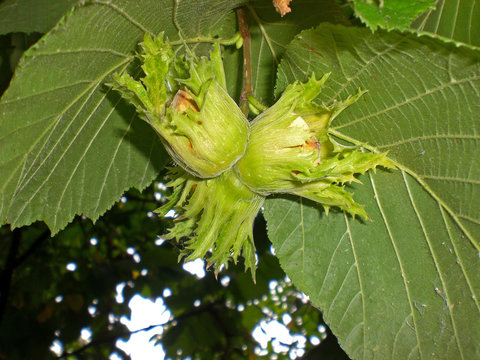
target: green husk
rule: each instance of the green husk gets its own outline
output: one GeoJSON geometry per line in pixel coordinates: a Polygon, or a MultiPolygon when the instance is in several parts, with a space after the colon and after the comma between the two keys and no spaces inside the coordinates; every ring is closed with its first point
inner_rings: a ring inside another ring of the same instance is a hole
{"type": "Polygon", "coordinates": [[[160,36],[153,38],[147,33],[141,45],[142,51],[140,55],[144,76],[137,80],[125,72],[114,75],[112,87],[120,92],[123,97],[135,106],[140,117],[151,125],[159,135],[166,149],[176,163],[192,175],[202,178],[210,178],[216,176],[230,168],[244,153],[248,139],[249,127],[248,121],[235,102],[227,93],[224,73],[219,44],[215,44],[214,49],[210,54],[210,58],[196,56],[190,53],[183,55],[175,55],[170,45],[160,36]]]}
{"type": "Polygon", "coordinates": [[[242,181],[253,191],[265,196],[276,193],[288,193],[306,197],[323,205],[327,211],[332,206],[336,206],[351,214],[368,218],[363,207],[355,203],[351,194],[346,191],[344,184],[356,181],[355,174],[362,174],[379,166],[394,168],[393,164],[388,160],[385,153],[377,154],[344,147],[334,142],[327,131],[333,119],[343,110],[365,93],[361,91],[342,102],[337,102],[331,105],[318,104],[314,102],[328,78],[329,73],[318,80],[313,76],[305,83],[296,82],[289,85],[277,103],[256,117],[252,122],[249,142],[244,156],[235,164],[234,169],[242,181]]]}
{"type": "Polygon", "coordinates": [[[228,262],[230,258],[236,263],[239,256],[243,256],[245,260],[245,268],[251,270],[253,278],[255,278],[255,247],[253,239],[253,222],[265,198],[253,192],[241,182],[233,171],[229,170],[212,179],[198,179],[185,172],[181,168],[177,167],[170,170],[171,181],[167,185],[173,188],[173,193],[169,202],[157,211],[160,215],[164,215],[173,208],[177,215],[172,229],[163,238],[180,240],[184,237],[186,246],[181,255],[187,261],[207,257],[208,265],[214,267],[217,274],[223,266],[228,267],[228,262]]]}

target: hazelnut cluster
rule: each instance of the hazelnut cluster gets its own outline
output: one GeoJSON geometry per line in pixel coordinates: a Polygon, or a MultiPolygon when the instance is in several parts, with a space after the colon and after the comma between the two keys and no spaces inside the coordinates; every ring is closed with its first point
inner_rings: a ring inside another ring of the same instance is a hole
{"type": "Polygon", "coordinates": [[[241,254],[245,260],[245,266],[255,276],[255,248],[253,240],[253,222],[267,195],[285,193],[301,196],[316,201],[328,211],[330,207],[336,207],[355,216],[368,217],[364,207],[356,203],[345,187],[346,182],[358,181],[354,175],[379,167],[394,168],[385,153],[376,154],[342,146],[331,139],[328,130],[332,121],[339,113],[362,95],[361,91],[345,100],[329,106],[315,102],[328,78],[328,73],[318,80],[313,76],[305,83],[296,82],[289,85],[276,103],[249,122],[238,106],[226,91],[225,76],[219,44],[215,45],[209,57],[198,57],[188,52],[184,55],[177,55],[162,36],[153,38],[146,34],[139,57],[142,63],[143,76],[136,80],[126,72],[114,76],[113,87],[135,106],[140,117],[154,128],[177,166],[169,169],[171,193],[167,203],[157,211],[163,215],[173,208],[177,215],[174,225],[164,237],[172,239],[187,239],[182,255],[191,260],[208,256],[207,260],[217,271],[231,259],[236,262],[241,254]]]}

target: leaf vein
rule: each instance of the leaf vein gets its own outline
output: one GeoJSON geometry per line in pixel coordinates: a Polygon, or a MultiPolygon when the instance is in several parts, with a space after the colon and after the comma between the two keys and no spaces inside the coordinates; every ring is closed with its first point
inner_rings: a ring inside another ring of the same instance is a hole
{"type": "Polygon", "coordinates": [[[268,34],[263,25],[263,23],[254,9],[251,5],[247,3],[247,7],[250,11],[253,17],[257,23],[260,29],[262,34],[266,41],[269,47],[272,54],[274,60],[277,65],[279,64],[279,60],[271,42],[271,40],[268,34]]]}
{"type": "Polygon", "coordinates": [[[412,142],[417,142],[427,140],[438,140],[436,139],[445,140],[454,140],[458,139],[465,140],[480,140],[480,136],[476,135],[451,134],[435,134],[433,135],[427,135],[408,138],[395,142],[376,146],[377,149],[384,149],[391,148],[397,146],[406,144],[412,142]]]}
{"type": "Polygon", "coordinates": [[[18,97],[13,99],[8,100],[4,100],[3,99],[2,104],[8,104],[18,102],[24,102],[25,100],[30,99],[37,96],[42,96],[50,92],[54,91],[67,89],[78,85],[86,84],[91,85],[97,82],[93,80],[82,80],[76,82],[65,85],[52,88],[38,92],[22,97],[18,97]]]}
{"type": "Polygon", "coordinates": [[[394,359],[395,349],[397,345],[400,333],[405,326],[406,324],[408,327],[408,319],[412,317],[412,315],[411,313],[407,315],[402,323],[399,328],[396,334],[393,342],[391,356],[391,357],[389,358],[394,359]]]}
{"type": "Polygon", "coordinates": [[[153,36],[155,35],[154,33],[146,28],[140,23],[133,18],[126,12],[121,8],[117,6],[111,1],[90,0],[90,4],[100,5],[105,6],[110,8],[119,14],[132,24],[143,32],[148,33],[153,36]]]}
{"type": "Polygon", "coordinates": [[[454,177],[441,176],[429,175],[421,175],[422,180],[423,179],[430,180],[444,181],[459,182],[463,183],[470,184],[480,185],[480,180],[466,179],[454,177]]]}
{"type": "Polygon", "coordinates": [[[110,54],[124,58],[133,59],[133,56],[119,52],[115,50],[111,49],[105,49],[97,48],[99,49],[91,48],[81,48],[77,49],[64,50],[55,52],[36,52],[34,56],[37,57],[45,57],[63,55],[76,54],[89,53],[110,54]]]}
{"type": "MultiPolygon", "coordinates": [[[[105,175],[103,179],[103,182],[99,189],[101,190],[97,198],[97,202],[95,206],[95,212],[99,212],[98,211],[105,186],[106,182],[117,156],[120,147],[123,141],[131,127],[131,125],[136,116],[133,114],[127,127],[118,142],[108,167],[107,167],[105,175]]],[[[112,108],[102,125],[106,123],[118,104],[121,100],[120,98],[116,105],[112,107],[112,108]]],[[[84,151],[84,156],[90,147],[94,140],[93,138],[84,151]]],[[[100,131],[101,127],[99,129],[94,137],[95,139],[100,131]]],[[[73,173],[75,173],[76,167],[72,174],[71,178],[73,177],[73,173]]]]}
{"type": "MultiPolygon", "coordinates": [[[[340,295],[342,292],[343,288],[353,269],[357,267],[356,263],[352,263],[349,268],[336,292],[334,297],[331,302],[329,307],[325,312],[325,314],[330,314],[333,308],[337,303],[337,299],[340,295]]],[[[359,288],[359,292],[361,292],[361,288],[359,288]]],[[[362,296],[362,300],[363,302],[363,298],[362,296]]]]}
{"type": "MultiPolygon", "coordinates": [[[[403,36],[398,42],[391,44],[386,44],[387,48],[379,52],[373,57],[364,64],[352,77],[348,78],[344,71],[341,72],[345,75],[346,80],[347,80],[331,98],[330,101],[334,101],[340,94],[350,83],[361,75],[370,65],[374,64],[377,59],[386,54],[390,51],[394,50],[399,44],[405,40],[409,36],[403,36]]],[[[337,51],[335,51],[336,56],[338,57],[337,51]]],[[[333,40],[334,47],[336,42],[333,40]]],[[[355,49],[357,47],[352,47],[355,49]]]]}
{"type": "Polygon", "coordinates": [[[288,210],[284,216],[278,224],[279,224],[275,230],[274,231],[272,235],[272,237],[275,236],[280,227],[280,225],[281,223],[282,225],[287,218],[291,212],[293,208],[294,204],[293,202],[288,209],[288,210]]]}
{"type": "MultiPolygon", "coordinates": [[[[110,70],[96,81],[96,86],[87,88],[82,92],[65,107],[58,117],[58,121],[56,121],[55,125],[58,125],[61,118],[69,108],[81,98],[89,90],[91,90],[88,96],[73,118],[75,118],[81,111],[83,107],[87,103],[89,98],[91,97],[95,90],[100,85],[107,74],[114,71],[119,67],[126,64],[122,62],[110,70]]],[[[62,135],[57,138],[57,141],[51,149],[49,153],[45,156],[40,164],[30,177],[29,179],[26,179],[24,184],[22,188],[28,185],[28,184],[34,177],[37,172],[46,161],[53,152],[57,146],[72,123],[71,121],[65,130],[62,135]]],[[[37,153],[37,155],[33,161],[31,166],[28,171],[29,173],[36,161],[41,154],[41,148],[37,153]]],[[[59,164],[57,163],[55,167],[59,164]]]]}
{"type": "MultiPolygon", "coordinates": [[[[64,156],[66,152],[70,147],[78,135],[87,123],[85,122],[75,136],[66,149],[57,161],[47,176],[43,181],[32,194],[30,197],[30,201],[25,202],[20,210],[17,215],[14,221],[15,222],[19,219],[29,204],[31,200],[35,198],[35,197],[42,188],[48,181],[60,163],[64,156]]],[[[14,194],[21,192],[30,182],[31,180],[35,178],[35,175],[53,152],[56,147],[60,142],[70,125],[65,130],[62,135],[58,137],[58,141],[56,143],[51,149],[47,156],[44,157],[41,163],[27,180],[22,184],[20,180],[16,190],[14,194]]],[[[36,158],[32,162],[32,164],[27,172],[27,174],[31,170],[41,153],[41,148],[37,154],[36,158]]],[[[88,98],[92,95],[96,88],[100,85],[101,81],[100,79],[97,86],[93,88],[89,96],[85,101],[84,104],[88,101],[88,98]]],[[[60,123],[57,120],[56,124],[60,123]]],[[[15,195],[12,198],[12,202],[15,196],[15,195]]],[[[57,216],[55,214],[55,219],[57,216]]]]}
{"type": "Polygon", "coordinates": [[[325,273],[319,292],[320,293],[322,292],[326,282],[326,280],[332,268],[332,264],[336,255],[339,251],[340,247],[340,245],[343,241],[348,235],[348,231],[345,231],[345,232],[339,240],[335,249],[329,258],[330,260],[326,270],[325,273]]]}
{"type": "Polygon", "coordinates": [[[456,343],[460,353],[462,359],[464,359],[463,351],[459,337],[457,327],[454,318],[452,310],[452,306],[447,286],[444,277],[443,273],[440,268],[440,265],[434,250],[426,228],[423,220],[418,209],[414,199],[404,171],[402,171],[403,180],[405,184],[409,199],[416,216],[424,234],[424,238],[428,246],[428,248],[435,266],[436,271],[439,277],[442,284],[442,288],[445,294],[445,299],[446,303],[449,313],[449,318],[451,322],[453,329],[456,343]]]}
{"type": "Polygon", "coordinates": [[[337,130],[363,121],[380,115],[392,110],[396,109],[414,102],[421,99],[426,96],[431,95],[438,91],[441,91],[451,86],[461,85],[467,82],[467,84],[480,79],[480,76],[473,76],[465,79],[452,81],[429,90],[422,93],[420,93],[415,96],[398,103],[392,106],[386,108],[379,111],[357,119],[351,121],[337,126],[332,126],[332,130],[337,130]]]}
{"type": "Polygon", "coordinates": [[[457,217],[460,218],[464,219],[473,223],[480,225],[480,220],[478,219],[473,218],[469,216],[461,214],[457,214],[457,217]]]}
{"type": "MultiPolygon", "coordinates": [[[[440,204],[441,204],[454,219],[463,232],[478,251],[480,251],[480,244],[477,243],[474,238],[461,222],[460,223],[459,218],[464,218],[472,222],[480,224],[480,220],[470,218],[464,215],[460,215],[455,213],[435,192],[431,189],[425,181],[423,181],[421,176],[412,170],[400,163],[392,159],[390,159],[395,165],[399,169],[406,172],[418,181],[418,182],[425,190],[428,193],[440,204]]],[[[376,148],[368,144],[360,142],[346,135],[341,133],[334,130],[330,130],[330,133],[339,138],[357,146],[360,146],[372,152],[378,152],[376,148]]]]}
{"type": "Polygon", "coordinates": [[[362,303],[363,335],[363,353],[365,354],[367,348],[366,341],[366,306],[364,297],[365,297],[364,287],[361,275],[359,263],[352,235],[347,215],[346,215],[344,211],[344,217],[347,229],[348,235],[349,240],[350,238],[350,243],[352,250],[357,271],[357,276],[358,278],[360,291],[362,295],[362,303]]]}
{"type": "Polygon", "coordinates": [[[479,312],[480,314],[480,304],[478,300],[478,296],[476,296],[472,283],[469,276],[468,275],[461,257],[456,245],[453,239],[454,239],[453,235],[452,235],[450,226],[448,226],[447,220],[446,218],[444,209],[439,205],[439,209],[442,215],[442,218],[448,233],[450,241],[451,242],[455,252],[455,254],[458,260],[458,264],[459,264],[463,274],[465,278],[471,294],[472,298],[476,305],[479,312]]]}
{"type": "MultiPolygon", "coordinates": [[[[351,299],[341,318],[337,323],[338,325],[336,326],[340,327],[341,325],[341,324],[349,312],[351,307],[355,300],[359,295],[361,296],[362,294],[359,290],[351,299]]],[[[362,298],[362,302],[363,304],[363,300],[362,298]]]]}
{"type": "Polygon", "coordinates": [[[413,301],[411,296],[407,278],[404,266],[401,260],[399,250],[393,236],[392,231],[390,228],[388,220],[383,208],[380,202],[380,198],[376,188],[375,182],[371,173],[369,173],[370,180],[374,194],[375,199],[379,210],[383,219],[388,235],[393,247],[398,263],[400,267],[401,274],[404,285],[405,291],[410,308],[410,312],[414,323],[414,331],[416,336],[417,344],[419,348],[420,354],[421,359],[423,359],[423,354],[421,350],[421,343],[418,330],[417,332],[417,322],[414,311],[414,306],[413,301]]]}

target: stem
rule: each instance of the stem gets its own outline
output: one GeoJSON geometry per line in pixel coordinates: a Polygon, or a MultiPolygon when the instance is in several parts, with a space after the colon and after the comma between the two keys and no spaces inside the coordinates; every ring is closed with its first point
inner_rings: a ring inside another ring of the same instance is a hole
{"type": "Polygon", "coordinates": [[[239,30],[243,39],[243,88],[241,93],[239,106],[243,113],[248,117],[249,109],[248,96],[253,93],[252,82],[251,48],[251,39],[250,34],[248,29],[247,18],[245,8],[241,7],[236,9],[237,15],[239,30]]]}

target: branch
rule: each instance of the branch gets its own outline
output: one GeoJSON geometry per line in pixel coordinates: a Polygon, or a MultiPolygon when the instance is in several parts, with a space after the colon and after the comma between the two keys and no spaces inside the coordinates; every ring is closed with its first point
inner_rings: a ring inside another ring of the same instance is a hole
{"type": "MultiPolygon", "coordinates": [[[[74,351],[68,352],[66,352],[56,358],[58,359],[62,359],[67,358],[73,356],[77,356],[84,352],[88,348],[103,344],[116,342],[117,339],[124,336],[123,333],[119,333],[102,339],[94,340],[74,351]]],[[[125,334],[128,335],[129,333],[125,334]]]]}
{"type": "Polygon", "coordinates": [[[175,317],[171,320],[167,322],[159,324],[147,326],[147,327],[131,331],[129,330],[121,331],[110,336],[94,340],[75,350],[70,352],[66,352],[56,358],[61,359],[67,358],[73,356],[78,356],[88,348],[107,343],[114,342],[119,338],[137,333],[144,331],[148,331],[155,328],[160,326],[164,327],[174,322],[177,322],[187,318],[204,312],[211,311],[215,305],[222,303],[219,299],[215,301],[211,302],[175,317]]]}
{"type": "Polygon", "coordinates": [[[126,194],[125,197],[127,198],[127,202],[129,200],[134,200],[138,202],[147,203],[158,203],[158,201],[156,199],[152,198],[145,198],[141,197],[131,194],[126,194]]]}
{"type": "Polygon", "coordinates": [[[248,96],[252,95],[253,91],[252,84],[252,76],[251,53],[251,39],[250,34],[248,28],[247,17],[246,13],[245,8],[241,7],[236,9],[238,22],[239,30],[243,39],[243,88],[241,93],[239,106],[243,113],[248,117],[249,109],[248,96]]]}
{"type": "Polygon", "coordinates": [[[0,278],[0,324],[1,324],[6,309],[8,296],[9,294],[11,282],[15,266],[16,259],[21,239],[21,232],[18,228],[13,230],[12,234],[12,238],[9,251],[6,259],[5,266],[1,273],[0,278]]]}
{"type": "Polygon", "coordinates": [[[343,350],[340,346],[336,337],[328,327],[326,327],[326,337],[322,340],[321,340],[320,344],[316,346],[305,354],[300,360],[312,360],[322,358],[328,359],[345,360],[349,360],[349,357],[343,350]]]}
{"type": "Polygon", "coordinates": [[[16,268],[19,266],[30,256],[41,246],[43,242],[50,238],[50,232],[48,229],[41,233],[40,235],[30,246],[26,251],[17,258],[16,259],[13,264],[14,268],[16,268]]]}

